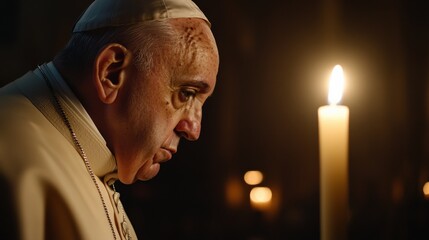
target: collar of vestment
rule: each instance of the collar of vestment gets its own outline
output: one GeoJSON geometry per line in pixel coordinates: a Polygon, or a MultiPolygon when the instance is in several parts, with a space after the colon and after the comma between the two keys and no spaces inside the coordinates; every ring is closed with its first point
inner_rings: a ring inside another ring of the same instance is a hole
{"type": "MultiPolygon", "coordinates": [[[[27,73],[27,77],[23,77],[18,84],[21,90],[44,115],[64,136],[73,146],[75,146],[71,135],[61,115],[55,105],[52,91],[49,88],[46,81],[49,81],[61,105],[65,112],[73,130],[76,134],[79,141],[87,156],[89,162],[95,175],[104,179],[105,182],[112,182],[116,180],[117,176],[116,172],[117,168],[116,161],[113,155],[107,146],[104,139],[89,115],[83,106],[56,68],[52,62],[41,66],[46,75],[47,79],[45,80],[39,69],[27,73]],[[25,79],[31,79],[30,81],[25,79]]],[[[76,159],[79,160],[83,162],[83,159],[76,159]]]]}

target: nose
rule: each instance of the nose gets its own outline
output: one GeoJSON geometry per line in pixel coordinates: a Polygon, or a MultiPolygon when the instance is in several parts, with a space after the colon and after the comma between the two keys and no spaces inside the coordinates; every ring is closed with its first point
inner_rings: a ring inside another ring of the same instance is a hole
{"type": "Polygon", "coordinates": [[[190,141],[194,141],[199,139],[201,128],[201,116],[202,118],[201,110],[198,110],[193,113],[189,112],[179,121],[175,128],[176,133],[180,136],[190,141]]]}

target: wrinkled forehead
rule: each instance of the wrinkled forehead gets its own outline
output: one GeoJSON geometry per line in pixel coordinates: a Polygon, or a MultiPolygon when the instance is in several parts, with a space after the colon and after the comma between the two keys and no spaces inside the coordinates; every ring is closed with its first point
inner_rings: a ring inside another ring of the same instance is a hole
{"type": "Polygon", "coordinates": [[[177,43],[177,48],[175,49],[181,57],[182,62],[187,62],[190,64],[194,64],[195,61],[204,61],[208,60],[214,62],[214,63],[218,62],[218,52],[215,40],[213,35],[207,23],[199,19],[191,18],[186,19],[174,19],[168,20],[176,31],[178,36],[177,43]]]}
{"type": "Polygon", "coordinates": [[[209,93],[213,91],[216,81],[216,77],[219,64],[219,58],[215,40],[209,27],[204,21],[195,19],[173,19],[169,20],[178,33],[178,39],[176,47],[173,51],[177,54],[178,58],[172,58],[172,63],[174,78],[177,78],[185,80],[192,80],[194,83],[197,82],[206,86],[204,92],[209,93]]]}
{"type": "Polygon", "coordinates": [[[205,51],[215,51],[217,54],[217,48],[215,40],[210,28],[205,21],[200,20],[202,19],[190,18],[184,18],[180,19],[174,19],[168,20],[175,29],[178,35],[179,44],[180,43],[184,45],[183,47],[190,51],[192,50],[205,51]]]}

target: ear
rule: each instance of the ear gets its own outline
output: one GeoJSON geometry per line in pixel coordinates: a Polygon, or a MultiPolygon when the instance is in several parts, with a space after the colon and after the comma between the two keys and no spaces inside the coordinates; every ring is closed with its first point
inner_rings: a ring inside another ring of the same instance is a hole
{"type": "Polygon", "coordinates": [[[113,43],[105,46],[98,54],[96,58],[94,63],[93,74],[93,80],[95,83],[99,99],[103,102],[107,104],[111,104],[117,99],[118,93],[124,83],[126,74],[126,70],[130,63],[131,55],[126,53],[129,51],[121,44],[113,43]]]}

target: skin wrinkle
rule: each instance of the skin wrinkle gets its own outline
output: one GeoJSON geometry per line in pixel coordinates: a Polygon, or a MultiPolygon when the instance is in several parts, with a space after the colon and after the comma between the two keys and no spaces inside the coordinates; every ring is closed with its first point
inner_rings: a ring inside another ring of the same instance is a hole
{"type": "MultiPolygon", "coordinates": [[[[204,35],[201,28],[197,27],[195,22],[187,20],[187,26],[182,26],[177,26],[177,34],[180,36],[178,37],[179,41],[177,42],[178,47],[171,51],[176,53],[179,57],[179,62],[178,67],[173,69],[174,76],[176,76],[175,72],[181,69],[186,68],[193,69],[197,63],[198,50],[205,49],[206,51],[210,47],[206,46],[208,41],[203,41],[202,35],[204,35]],[[187,63],[185,67],[184,63],[187,63]],[[188,26],[189,25],[194,25],[192,26],[188,26]]],[[[175,91],[173,83],[176,79],[172,76],[170,82],[171,90],[175,91]]],[[[174,67],[174,64],[170,65],[174,67]]]]}
{"type": "Polygon", "coordinates": [[[202,107],[207,98],[214,90],[218,65],[218,54],[214,38],[209,28],[203,20],[176,19],[169,21],[175,33],[175,41],[173,47],[170,43],[162,52],[158,52],[154,55],[157,66],[147,75],[134,69],[130,80],[136,84],[128,84],[122,95],[126,102],[133,102],[133,107],[123,105],[117,108],[119,118],[112,122],[121,122],[122,127],[117,126],[111,138],[114,142],[112,146],[115,150],[118,162],[119,178],[125,183],[132,183],[138,179],[147,180],[156,175],[159,170],[159,163],[166,160],[165,150],[159,147],[170,147],[177,148],[181,137],[191,141],[197,140],[200,134],[202,113],[202,107]],[[183,101],[181,94],[189,90],[195,90],[196,95],[187,101],[183,101]],[[144,95],[145,101],[138,103],[144,95]],[[186,28],[187,24],[192,28],[186,28]]]}
{"type": "Polygon", "coordinates": [[[179,29],[180,35],[181,33],[179,44],[179,48],[181,59],[181,63],[186,62],[185,59],[189,60],[187,68],[193,66],[196,61],[198,51],[202,48],[207,49],[204,43],[207,43],[207,41],[201,41],[203,40],[202,36],[204,35],[202,28],[197,28],[195,22],[188,21],[187,26],[181,26],[179,29]]]}

